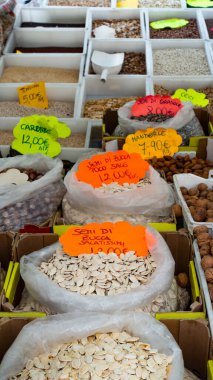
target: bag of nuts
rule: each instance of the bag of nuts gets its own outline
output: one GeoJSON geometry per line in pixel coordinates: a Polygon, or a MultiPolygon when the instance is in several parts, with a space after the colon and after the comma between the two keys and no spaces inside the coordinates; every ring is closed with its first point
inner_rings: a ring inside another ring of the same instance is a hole
{"type": "Polygon", "coordinates": [[[0,179],[0,231],[12,230],[17,231],[27,223],[40,224],[50,217],[58,208],[65,193],[65,188],[62,179],[63,162],[58,159],[52,159],[40,154],[30,155],[25,155],[0,159],[0,175],[2,179],[0,179]],[[12,173],[11,182],[8,181],[12,173]],[[14,185],[15,179],[17,183],[14,185]],[[4,181],[6,184],[2,185],[4,181]]]}
{"type": "Polygon", "coordinates": [[[26,287],[31,296],[41,304],[46,306],[54,313],[60,313],[69,312],[73,310],[88,311],[114,312],[117,310],[133,310],[137,308],[147,307],[151,303],[158,297],[166,293],[171,288],[174,276],[174,270],[175,264],[169,248],[159,233],[151,227],[146,227],[146,237],[149,254],[147,257],[137,257],[134,251],[118,256],[114,253],[110,254],[99,253],[95,254],[89,254],[85,251],[85,255],[71,256],[64,253],[62,246],[58,243],[50,246],[21,258],[20,271],[26,287]],[[151,233],[152,239],[149,238],[151,233]],[[155,241],[153,244],[153,236],[155,241]]]}
{"type": "Polygon", "coordinates": [[[175,340],[165,325],[149,316],[143,313],[128,313],[122,314],[116,313],[112,315],[100,313],[69,313],[35,320],[24,327],[5,355],[1,364],[0,375],[1,380],[30,379],[38,380],[45,379],[65,380],[78,379],[92,380],[113,379],[121,380],[140,379],[183,380],[184,372],[184,367],[182,353],[175,340]]]}
{"type": "MultiPolygon", "coordinates": [[[[111,215],[116,217],[120,220],[125,220],[125,216],[132,217],[132,221],[137,223],[136,219],[140,216],[157,216],[162,217],[171,215],[171,208],[174,203],[174,194],[172,188],[161,178],[159,173],[150,166],[145,178],[141,180],[136,184],[125,184],[121,186],[114,182],[108,185],[103,184],[101,188],[95,188],[90,184],[77,180],[76,173],[79,164],[84,158],[77,162],[65,177],[64,181],[67,191],[65,199],[63,203],[63,214],[67,224],[73,224],[74,213],[78,213],[84,215],[84,222],[90,223],[90,217],[94,220],[93,216],[98,218],[98,221],[109,221],[111,215]]],[[[75,218],[79,216],[77,214],[75,218]]]]}
{"type": "Polygon", "coordinates": [[[10,0],[5,2],[0,1],[0,55],[2,54],[5,43],[9,35],[12,30],[15,19],[15,16],[13,12],[16,2],[15,0],[10,0]]]}
{"type": "MultiPolygon", "coordinates": [[[[168,129],[171,128],[176,130],[178,134],[180,134],[182,138],[182,145],[187,145],[190,137],[199,136],[205,135],[202,127],[194,112],[192,103],[185,103],[182,109],[173,117],[167,118],[165,121],[165,115],[153,115],[154,118],[153,121],[131,119],[131,109],[135,101],[126,103],[123,107],[121,107],[118,111],[119,130],[122,135],[126,136],[129,134],[135,133],[137,131],[146,129],[150,127],[155,128],[164,128],[168,129]]],[[[113,133],[116,134],[116,131],[113,133]]]]}

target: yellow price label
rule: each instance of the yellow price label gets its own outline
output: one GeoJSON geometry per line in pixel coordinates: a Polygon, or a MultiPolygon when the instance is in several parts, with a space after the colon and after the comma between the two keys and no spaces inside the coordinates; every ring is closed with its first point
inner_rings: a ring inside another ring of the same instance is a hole
{"type": "Polygon", "coordinates": [[[42,81],[20,87],[18,87],[18,91],[19,101],[20,105],[31,107],[33,107],[43,109],[48,108],[48,99],[46,93],[45,83],[42,81]]]}
{"type": "Polygon", "coordinates": [[[177,89],[172,97],[172,98],[177,98],[182,101],[185,102],[191,102],[193,105],[205,108],[209,103],[209,100],[207,99],[205,94],[198,92],[191,88],[186,90],[184,89],[177,89]]]}
{"type": "Polygon", "coordinates": [[[138,0],[120,0],[120,1],[118,0],[117,3],[117,7],[120,8],[138,8],[138,0]]]}
{"type": "Polygon", "coordinates": [[[154,157],[160,158],[164,156],[172,156],[178,151],[178,147],[182,142],[182,137],[177,134],[176,130],[172,129],[156,128],[157,129],[151,128],[147,128],[146,130],[142,130],[138,131],[134,134],[127,135],[123,149],[129,153],[139,153],[144,160],[150,159],[154,157]]]}

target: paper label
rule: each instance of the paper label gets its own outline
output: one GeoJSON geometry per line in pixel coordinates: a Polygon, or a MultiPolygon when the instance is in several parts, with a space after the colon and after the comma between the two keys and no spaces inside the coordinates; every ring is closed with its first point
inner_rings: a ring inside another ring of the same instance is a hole
{"type": "Polygon", "coordinates": [[[18,91],[19,101],[20,105],[31,107],[39,108],[43,109],[48,108],[48,101],[46,93],[45,83],[43,81],[35,83],[29,85],[21,86],[23,87],[18,87],[18,91]]]}
{"type": "Polygon", "coordinates": [[[176,114],[183,106],[180,101],[179,99],[174,99],[169,96],[162,96],[158,95],[152,96],[154,95],[150,95],[138,99],[132,107],[131,112],[132,116],[136,116],[137,117],[142,116],[146,116],[152,114],[158,114],[167,115],[172,117],[176,115],[176,114]]]}
{"type": "Polygon", "coordinates": [[[55,128],[49,125],[47,121],[45,116],[33,115],[34,116],[25,117],[21,119],[14,129],[13,132],[15,139],[12,143],[12,148],[21,153],[25,154],[32,153],[30,154],[40,153],[52,157],[57,156],[61,151],[61,145],[55,140],[59,137],[55,128]]]}
{"type": "Polygon", "coordinates": [[[150,25],[153,29],[159,29],[172,28],[170,29],[180,28],[188,24],[190,22],[184,19],[172,18],[174,19],[158,20],[160,21],[151,22],[150,25]]]}
{"type": "Polygon", "coordinates": [[[178,147],[182,142],[182,137],[177,134],[176,130],[172,129],[156,128],[157,129],[152,128],[148,128],[145,130],[138,131],[134,134],[127,135],[123,149],[131,154],[131,153],[136,152],[140,154],[143,159],[150,159],[154,157],[160,158],[164,156],[172,156],[178,151],[178,147]]]}
{"type": "Polygon", "coordinates": [[[77,171],[76,176],[79,181],[85,182],[91,185],[96,188],[101,187],[103,183],[108,184],[115,182],[119,183],[121,185],[124,183],[138,183],[140,179],[144,178],[146,173],[149,169],[149,164],[141,158],[141,156],[137,153],[130,154],[122,150],[115,152],[109,152],[102,154],[96,155],[89,159],[85,160],[80,163],[77,171]]]}
{"type": "Polygon", "coordinates": [[[177,98],[184,102],[190,102],[194,105],[205,108],[209,103],[209,100],[207,99],[205,94],[198,92],[191,88],[186,90],[184,89],[177,89],[172,97],[173,98],[177,98]]]}
{"type": "Polygon", "coordinates": [[[138,8],[139,4],[138,5],[138,0],[120,0],[120,1],[118,0],[117,3],[117,7],[120,8],[138,8]]]}
{"type": "Polygon", "coordinates": [[[209,7],[213,7],[213,1],[209,0],[187,0],[187,4],[192,7],[202,7],[200,8],[204,7],[203,8],[209,7]]]}
{"type": "Polygon", "coordinates": [[[102,252],[108,254],[113,252],[119,255],[122,253],[126,253],[133,250],[137,256],[148,256],[148,251],[146,239],[146,230],[144,226],[135,226],[123,221],[114,223],[110,222],[102,223],[93,223],[80,227],[69,228],[66,233],[61,236],[59,240],[63,247],[64,252],[72,256],[77,256],[81,254],[88,254],[102,252]]]}

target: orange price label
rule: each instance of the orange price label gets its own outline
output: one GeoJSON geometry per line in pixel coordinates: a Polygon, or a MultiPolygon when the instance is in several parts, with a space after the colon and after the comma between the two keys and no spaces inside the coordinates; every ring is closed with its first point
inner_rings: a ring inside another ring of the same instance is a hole
{"type": "Polygon", "coordinates": [[[19,101],[20,105],[24,105],[25,106],[39,108],[43,109],[48,108],[48,99],[46,93],[45,83],[42,81],[43,82],[39,82],[24,86],[20,87],[18,87],[18,91],[19,101]]]}
{"type": "Polygon", "coordinates": [[[158,129],[150,128],[145,129],[147,130],[142,130],[138,131],[134,134],[127,135],[123,149],[131,154],[132,152],[136,152],[140,154],[143,159],[150,159],[154,157],[160,158],[164,156],[172,156],[178,151],[178,147],[182,142],[182,137],[177,134],[176,130],[172,129],[156,128],[158,129]]]}
{"type": "Polygon", "coordinates": [[[64,252],[72,256],[77,256],[81,254],[96,254],[99,252],[103,252],[107,254],[113,252],[119,255],[122,253],[126,253],[133,250],[137,256],[148,256],[148,251],[146,239],[146,227],[137,225],[135,226],[123,221],[114,223],[110,222],[102,223],[93,223],[80,227],[70,227],[65,234],[61,236],[59,240],[63,247],[64,252]]]}
{"type": "Polygon", "coordinates": [[[99,188],[103,183],[108,184],[113,182],[117,182],[121,185],[124,183],[138,183],[140,179],[144,178],[146,173],[149,169],[149,164],[141,158],[141,156],[137,153],[132,153],[130,154],[122,150],[115,152],[109,152],[102,154],[96,155],[89,159],[82,161],[79,165],[76,175],[78,180],[90,184],[94,187],[99,188]]]}
{"type": "Polygon", "coordinates": [[[154,96],[150,95],[138,99],[132,107],[131,112],[132,116],[136,117],[145,116],[152,114],[160,114],[170,116],[172,117],[176,115],[176,114],[183,106],[180,100],[178,99],[174,99],[169,96],[162,96],[158,95],[154,96]]]}

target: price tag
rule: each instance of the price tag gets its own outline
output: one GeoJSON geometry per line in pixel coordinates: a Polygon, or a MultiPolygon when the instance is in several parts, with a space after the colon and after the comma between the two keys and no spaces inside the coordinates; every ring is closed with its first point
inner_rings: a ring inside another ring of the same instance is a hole
{"type": "Polygon", "coordinates": [[[121,185],[124,183],[138,183],[140,179],[144,178],[146,173],[149,169],[149,164],[141,158],[141,157],[138,153],[134,153],[130,154],[122,150],[115,152],[110,152],[97,155],[94,156],[90,159],[85,160],[80,163],[77,171],[76,176],[79,181],[85,182],[91,185],[96,188],[101,187],[103,183],[108,184],[115,182],[119,183],[121,185]]]}
{"type": "Polygon", "coordinates": [[[18,87],[19,103],[24,106],[39,108],[43,109],[48,108],[48,101],[46,93],[45,83],[43,82],[39,82],[20,87],[18,87]]]}
{"type": "Polygon", "coordinates": [[[187,0],[187,5],[191,6],[189,7],[193,7],[197,8],[195,7],[202,8],[213,7],[213,1],[209,0],[187,0]]]}
{"type": "Polygon", "coordinates": [[[178,151],[178,147],[182,142],[182,137],[177,134],[176,130],[172,129],[157,128],[157,129],[152,128],[148,128],[145,130],[138,131],[134,134],[127,135],[123,149],[131,154],[132,152],[136,152],[140,154],[143,159],[150,159],[154,157],[160,158],[164,156],[172,156],[178,151]]]}
{"type": "Polygon", "coordinates": [[[146,230],[144,226],[135,225],[135,226],[123,221],[114,223],[110,222],[102,223],[93,223],[80,227],[76,227],[69,228],[65,234],[61,236],[59,240],[63,247],[64,252],[72,256],[77,256],[83,254],[96,254],[99,252],[103,252],[107,254],[113,252],[119,255],[122,253],[126,253],[134,250],[137,256],[148,256],[148,251],[146,239],[146,230]]]}
{"type": "Polygon", "coordinates": [[[30,154],[40,153],[52,157],[57,156],[61,151],[61,145],[55,140],[59,137],[55,128],[49,125],[47,121],[45,116],[33,115],[34,116],[26,117],[22,118],[13,130],[13,134],[15,138],[12,143],[12,148],[19,152],[23,154],[32,153],[30,154]]]}
{"type": "Polygon", "coordinates": [[[156,95],[154,96],[150,95],[138,99],[132,107],[131,112],[132,116],[138,117],[141,116],[146,116],[152,114],[158,114],[167,115],[172,117],[176,115],[176,114],[183,106],[180,101],[179,99],[174,99],[169,96],[164,96],[156,95]]]}
{"type": "Polygon", "coordinates": [[[151,22],[150,25],[153,29],[162,29],[169,28],[173,29],[180,28],[188,24],[190,22],[184,19],[172,18],[174,19],[158,20],[160,21],[151,22]]]}
{"type": "Polygon", "coordinates": [[[117,3],[117,7],[120,8],[138,8],[138,0],[120,0],[120,1],[118,0],[117,3]]]}
{"type": "Polygon", "coordinates": [[[205,94],[198,92],[191,88],[186,90],[184,89],[177,89],[172,97],[173,98],[177,98],[184,102],[190,102],[194,105],[205,108],[209,103],[209,100],[207,99],[205,94]]]}

